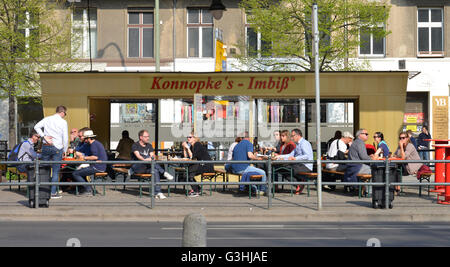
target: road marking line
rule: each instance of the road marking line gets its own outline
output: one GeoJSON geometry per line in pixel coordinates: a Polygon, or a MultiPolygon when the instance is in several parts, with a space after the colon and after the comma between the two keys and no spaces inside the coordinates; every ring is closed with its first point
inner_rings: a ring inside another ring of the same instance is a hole
{"type": "MultiPolygon", "coordinates": [[[[217,240],[346,240],[349,238],[341,237],[287,237],[285,238],[281,237],[209,237],[206,239],[217,240]]],[[[183,238],[179,237],[148,237],[148,239],[153,240],[180,240],[183,238]]]]}
{"type": "MultiPolygon", "coordinates": [[[[420,227],[422,228],[404,227],[400,228],[386,227],[327,227],[323,228],[317,227],[305,228],[301,227],[285,228],[280,228],[260,227],[256,227],[248,228],[244,227],[240,228],[230,227],[222,227],[218,228],[214,227],[208,227],[207,231],[208,230],[426,230],[430,228],[428,228],[420,227]]],[[[183,228],[179,228],[173,227],[175,228],[160,228],[163,230],[183,230],[183,228]]]]}

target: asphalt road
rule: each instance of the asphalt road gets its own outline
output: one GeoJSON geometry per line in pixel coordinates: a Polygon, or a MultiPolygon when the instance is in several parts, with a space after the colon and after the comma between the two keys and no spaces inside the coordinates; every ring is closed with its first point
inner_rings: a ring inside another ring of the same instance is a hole
{"type": "MultiPolygon", "coordinates": [[[[245,222],[223,223],[208,223],[207,238],[207,247],[226,247],[230,248],[241,247],[319,247],[323,246],[340,247],[348,246],[363,247],[368,245],[385,247],[392,246],[450,246],[450,225],[443,223],[334,223],[295,223],[291,222],[267,223],[251,223],[245,222]]],[[[92,247],[113,247],[117,246],[126,247],[130,246],[149,247],[181,247],[182,238],[182,224],[170,222],[27,222],[0,222],[0,247],[20,247],[24,246],[57,247],[73,246],[92,247]]]]}

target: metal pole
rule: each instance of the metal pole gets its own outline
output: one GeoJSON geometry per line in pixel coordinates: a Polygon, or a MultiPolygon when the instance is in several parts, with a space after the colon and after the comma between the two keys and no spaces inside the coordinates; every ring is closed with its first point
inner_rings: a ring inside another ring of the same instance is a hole
{"type": "Polygon", "coordinates": [[[35,161],[35,198],[34,203],[35,207],[34,208],[38,209],[39,207],[39,161],[37,158],[35,161]]]}
{"type": "Polygon", "coordinates": [[[316,153],[317,163],[317,171],[318,175],[317,180],[317,184],[318,204],[317,209],[320,210],[322,209],[322,186],[321,163],[321,147],[320,124],[320,88],[319,65],[319,41],[318,18],[318,9],[317,2],[313,4],[314,40],[314,48],[315,68],[315,72],[316,106],[316,147],[317,155],[316,153]]]}
{"type": "Polygon", "coordinates": [[[390,199],[389,197],[390,193],[389,186],[390,181],[389,180],[389,162],[388,157],[386,157],[385,166],[385,208],[387,209],[389,206],[390,199]]]}
{"type": "Polygon", "coordinates": [[[154,204],[155,196],[154,197],[155,189],[155,160],[152,160],[151,165],[151,175],[152,173],[151,182],[151,188],[149,189],[151,196],[151,206],[152,210],[154,208],[154,204]]]}
{"type": "Polygon", "coordinates": [[[159,6],[159,0],[155,0],[155,72],[160,72],[160,24],[159,15],[160,11],[159,6]]]}
{"type": "Polygon", "coordinates": [[[273,188],[272,179],[272,162],[271,157],[269,157],[268,162],[268,169],[267,178],[266,182],[267,182],[266,194],[268,198],[268,209],[270,209],[272,205],[272,186],[273,188]]]}

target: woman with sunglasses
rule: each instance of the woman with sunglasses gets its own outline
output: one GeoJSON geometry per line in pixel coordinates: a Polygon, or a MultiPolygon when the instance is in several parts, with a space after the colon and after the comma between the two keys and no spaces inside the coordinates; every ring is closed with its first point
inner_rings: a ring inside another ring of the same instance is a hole
{"type": "MultiPolygon", "coordinates": [[[[418,153],[413,144],[412,144],[408,135],[405,131],[399,134],[399,145],[396,151],[392,157],[404,160],[420,160],[420,157],[418,153]]],[[[410,163],[401,165],[402,169],[402,173],[404,173],[405,168],[408,175],[415,175],[422,165],[422,163],[410,163]]],[[[400,182],[400,177],[398,174],[395,182],[400,182]]],[[[400,190],[400,186],[396,186],[396,192],[398,193],[400,190]]]]}
{"type": "Polygon", "coordinates": [[[376,159],[385,157],[389,157],[390,150],[387,144],[384,140],[384,136],[382,132],[376,132],[373,137],[376,144],[376,146],[374,145],[377,149],[374,156],[374,159],[376,159]]]}

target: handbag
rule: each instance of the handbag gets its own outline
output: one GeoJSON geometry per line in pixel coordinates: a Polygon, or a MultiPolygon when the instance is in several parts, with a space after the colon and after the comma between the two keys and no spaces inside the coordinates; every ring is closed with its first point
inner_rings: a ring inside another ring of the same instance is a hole
{"type": "Polygon", "coordinates": [[[335,160],[345,160],[347,159],[345,153],[339,150],[339,141],[338,139],[336,146],[337,144],[337,154],[332,158],[335,160]]]}

